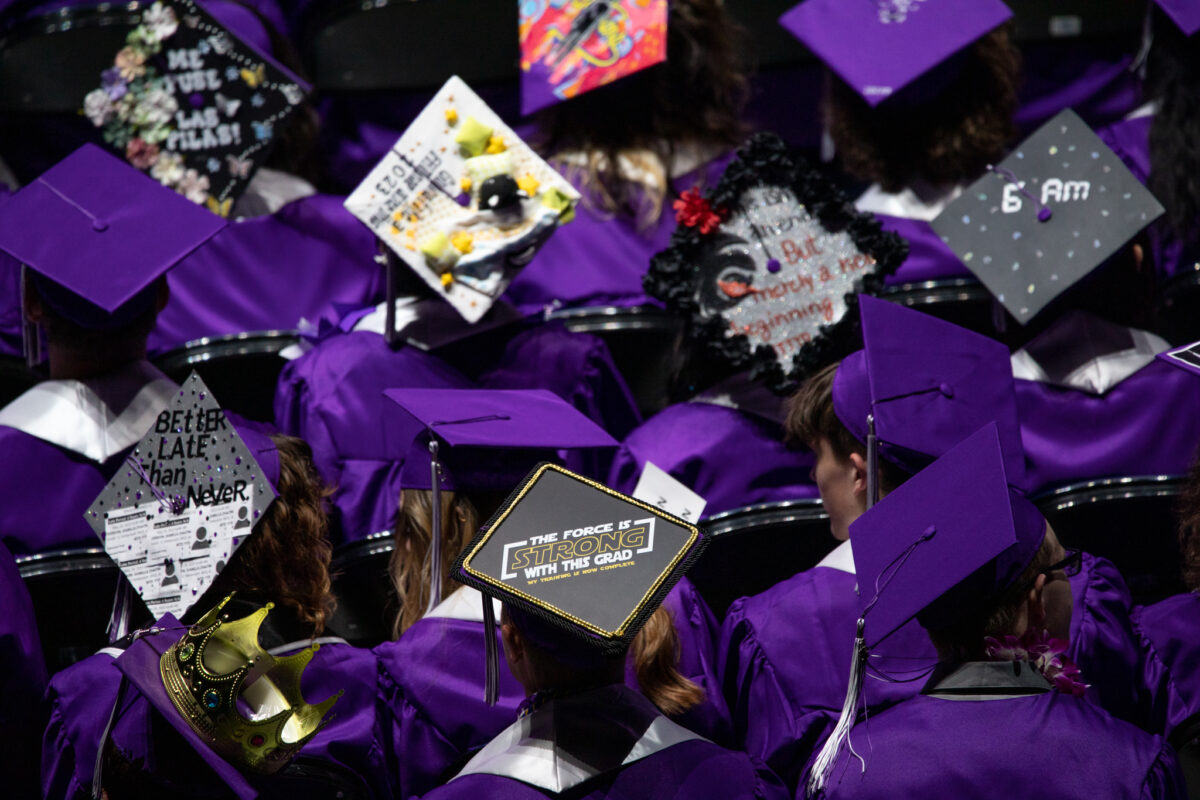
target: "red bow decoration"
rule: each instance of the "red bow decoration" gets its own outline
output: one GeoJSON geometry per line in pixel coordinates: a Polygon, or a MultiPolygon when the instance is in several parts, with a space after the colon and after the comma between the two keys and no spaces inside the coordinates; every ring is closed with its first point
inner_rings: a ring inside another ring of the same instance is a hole
{"type": "Polygon", "coordinates": [[[722,220],[722,215],[720,211],[714,210],[708,200],[701,196],[697,188],[691,188],[681,194],[679,199],[673,202],[677,222],[690,227],[698,227],[702,234],[708,234],[718,226],[722,220]]]}

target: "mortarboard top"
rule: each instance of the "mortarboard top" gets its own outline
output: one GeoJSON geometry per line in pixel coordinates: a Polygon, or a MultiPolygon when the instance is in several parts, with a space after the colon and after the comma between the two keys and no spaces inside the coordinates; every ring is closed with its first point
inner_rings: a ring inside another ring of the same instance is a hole
{"type": "Polygon", "coordinates": [[[996,426],[990,423],[877,503],[851,525],[865,640],[869,648],[876,645],[914,616],[928,629],[941,629],[969,613],[982,612],[1023,572],[1036,554],[1045,536],[1046,522],[1035,506],[1008,485],[996,426]]]}
{"type": "Polygon", "coordinates": [[[1200,342],[1193,342],[1188,344],[1173,348],[1164,352],[1157,354],[1157,358],[1173,366],[1200,376],[1200,342]]]}
{"type": "Polygon", "coordinates": [[[120,160],[89,144],[81,147],[6,200],[0,220],[0,248],[31,269],[43,296],[60,314],[85,327],[104,328],[127,323],[149,307],[140,302],[132,309],[121,308],[226,226],[224,221],[155,183],[120,160]]]}
{"type": "Polygon", "coordinates": [[[1001,0],[806,0],[784,14],[779,20],[781,25],[800,40],[872,107],[892,96],[1010,18],[1013,14],[1001,0]]]}
{"type": "Polygon", "coordinates": [[[430,435],[449,446],[437,456],[444,467],[441,488],[508,491],[540,460],[554,460],[554,451],[594,447],[616,447],[618,442],[594,422],[556,395],[545,390],[441,389],[386,389],[385,395],[404,409],[416,424],[411,429],[414,441],[401,472],[401,488],[431,488],[429,440],[430,435]]]}
{"type": "Polygon", "coordinates": [[[707,539],[698,528],[649,505],[552,464],[543,464],[532,472],[466,548],[451,572],[457,580],[501,601],[517,613],[554,626],[560,638],[586,643],[598,656],[623,654],[639,629],[707,544],[707,539]]]}
{"type": "Polygon", "coordinates": [[[584,3],[521,4],[519,23],[521,82],[521,114],[527,115],[546,107],[572,98],[664,61],[667,55],[668,0],[592,0],[584,3]]]}
{"type": "Polygon", "coordinates": [[[864,348],[843,359],[835,375],[832,391],[835,414],[857,440],[868,442],[868,415],[874,415],[875,433],[880,442],[880,454],[910,473],[917,472],[989,422],[997,422],[1008,478],[1019,485],[1024,475],[1024,458],[1010,357],[1006,346],[987,337],[895,303],[864,295],[859,301],[864,348]]]}
{"type": "Polygon", "coordinates": [[[994,168],[965,190],[931,224],[940,237],[1022,325],[1036,316],[1044,307],[1119,251],[1128,241],[1163,213],[1163,208],[1101,139],[1069,108],[1048,121],[994,168]]]}
{"type": "Polygon", "coordinates": [[[1193,0],[1154,0],[1159,7],[1178,27],[1185,35],[1190,37],[1200,29],[1200,5],[1193,0]]]}

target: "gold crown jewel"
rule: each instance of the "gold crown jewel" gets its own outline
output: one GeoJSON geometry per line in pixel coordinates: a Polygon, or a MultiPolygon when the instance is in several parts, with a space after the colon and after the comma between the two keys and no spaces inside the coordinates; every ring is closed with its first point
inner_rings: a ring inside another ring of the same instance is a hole
{"type": "Polygon", "coordinates": [[[245,617],[231,621],[223,609],[232,598],[232,593],[194,624],[183,637],[164,652],[160,661],[160,672],[169,697],[188,725],[220,755],[235,765],[262,774],[274,773],[285,765],[324,726],[326,713],[341,695],[341,691],[314,706],[306,703],[300,690],[302,673],[319,647],[318,642],[291,656],[276,657],[261,648],[258,639],[259,626],[274,606],[273,602],[245,617]],[[246,708],[249,718],[238,707],[246,708]]]}

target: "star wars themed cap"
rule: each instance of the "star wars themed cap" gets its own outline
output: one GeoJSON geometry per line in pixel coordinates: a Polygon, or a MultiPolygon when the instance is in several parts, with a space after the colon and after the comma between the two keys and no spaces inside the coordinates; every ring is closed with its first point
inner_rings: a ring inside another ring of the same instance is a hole
{"type": "Polygon", "coordinates": [[[1087,125],[1069,108],[1051,119],[957,198],[930,224],[940,237],[1021,324],[1026,324],[1059,295],[1100,266],[1164,211],[1161,205],[1087,125]]]}

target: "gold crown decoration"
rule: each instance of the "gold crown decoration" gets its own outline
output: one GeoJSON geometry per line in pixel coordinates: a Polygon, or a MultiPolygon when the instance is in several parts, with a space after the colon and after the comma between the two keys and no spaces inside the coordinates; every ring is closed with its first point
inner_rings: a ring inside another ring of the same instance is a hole
{"type": "Polygon", "coordinates": [[[278,771],[324,726],[326,713],[341,695],[342,691],[313,706],[305,702],[300,688],[302,674],[319,646],[318,642],[291,656],[275,657],[260,647],[257,631],[275,604],[270,603],[245,617],[231,621],[223,609],[232,598],[232,593],[194,624],[183,637],[164,652],[159,662],[163,683],[175,707],[190,726],[217,753],[236,766],[266,775],[278,771]],[[239,709],[239,698],[252,710],[249,719],[239,709]]]}

